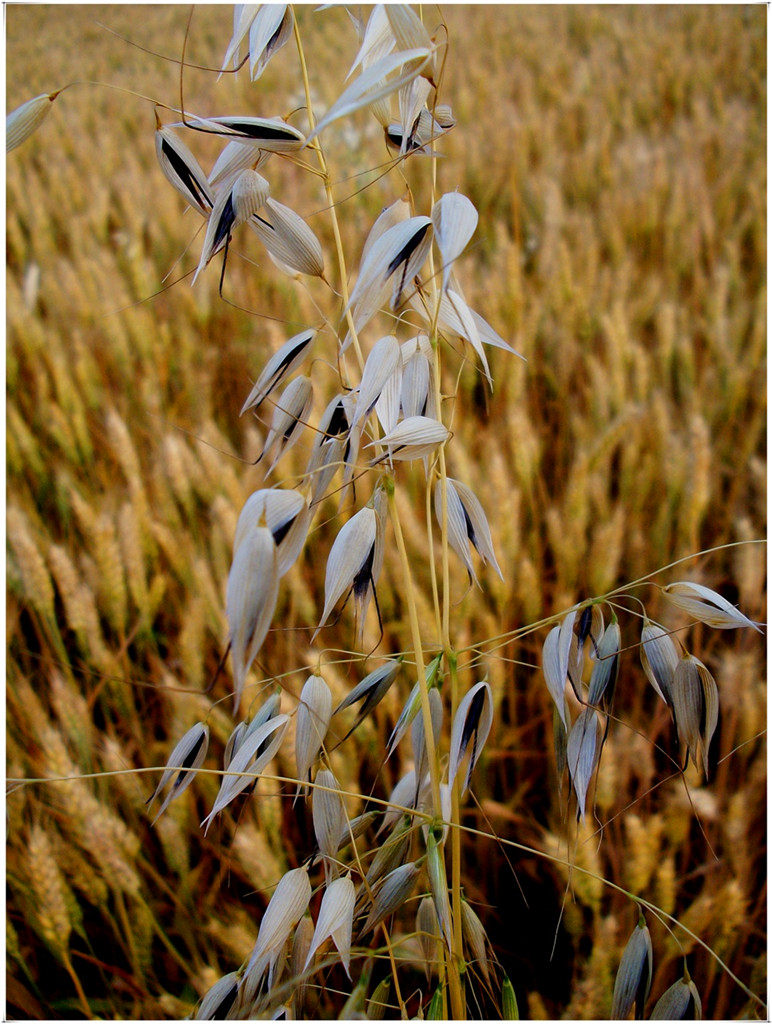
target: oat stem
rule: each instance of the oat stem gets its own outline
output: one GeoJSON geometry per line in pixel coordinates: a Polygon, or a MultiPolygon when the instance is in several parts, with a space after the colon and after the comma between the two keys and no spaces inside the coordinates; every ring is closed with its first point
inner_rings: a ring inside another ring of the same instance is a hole
{"type": "MultiPolygon", "coordinates": [[[[337,207],[324,153],[321,143],[321,138],[317,137],[315,147],[320,168],[322,175],[334,238],[340,277],[340,290],[344,308],[349,307],[349,298],[345,257],[337,213],[337,207]]],[[[313,109],[306,60],[299,29],[297,17],[294,17],[294,33],[300,62],[307,108],[310,131],[314,130],[316,124],[313,109]]],[[[346,317],[360,369],[364,368],[364,359],[351,310],[347,308],[346,317]]]]}
{"type": "MultiPolygon", "coordinates": [[[[457,657],[450,640],[450,594],[447,489],[447,471],[444,445],[438,453],[441,499],[441,543],[442,595],[441,642],[450,679],[451,709],[451,722],[454,721],[459,702],[459,689],[457,657]]],[[[463,965],[463,947],[461,905],[461,832],[454,828],[451,832],[451,872],[453,947],[452,953],[456,965],[463,965]]],[[[440,378],[441,372],[440,343],[435,332],[434,339],[435,386],[437,407],[441,411],[441,395],[440,378]]],[[[453,823],[460,823],[459,777],[457,775],[451,793],[451,819],[453,823]]],[[[439,300],[435,312],[435,320],[439,309],[439,300]]]]}
{"type": "Polygon", "coordinates": [[[391,968],[391,973],[395,989],[395,995],[399,1004],[401,1017],[403,1019],[407,1019],[407,1011],[400,989],[397,965],[394,955],[391,939],[387,928],[385,922],[381,922],[380,927],[384,937],[391,968]]]}
{"type": "Polygon", "coordinates": [[[405,584],[405,596],[407,603],[412,637],[425,731],[425,739],[431,779],[434,815],[441,818],[440,781],[436,742],[433,732],[428,688],[426,678],[425,661],[417,612],[409,558],[405,545],[399,514],[394,497],[394,486],[393,477],[386,480],[386,492],[405,584]]]}
{"type": "MultiPolygon", "coordinates": [[[[438,818],[442,817],[439,768],[436,743],[433,731],[428,687],[426,682],[425,665],[414,594],[410,564],[405,545],[398,512],[394,498],[393,480],[390,480],[386,490],[405,583],[405,591],[417,666],[426,744],[435,813],[438,818]]],[[[464,1003],[459,971],[460,958],[455,948],[448,964],[448,978],[453,1019],[462,1019],[464,1015],[464,1003]]],[[[459,905],[458,924],[460,928],[460,902],[459,905]]],[[[441,861],[444,874],[444,855],[441,861]]]]}

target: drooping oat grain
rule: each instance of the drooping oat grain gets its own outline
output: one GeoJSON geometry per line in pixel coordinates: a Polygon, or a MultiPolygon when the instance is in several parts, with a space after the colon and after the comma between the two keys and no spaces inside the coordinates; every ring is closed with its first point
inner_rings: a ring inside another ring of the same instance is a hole
{"type": "Polygon", "coordinates": [[[354,907],[355,899],[355,886],[349,875],[336,879],[326,886],[312,942],[303,969],[308,967],[317,951],[328,938],[332,939],[340,954],[342,964],[350,980],[350,961],[354,907]]]}
{"type": "Polygon", "coordinates": [[[153,821],[154,824],[172,800],[177,798],[190,784],[195,777],[196,771],[204,762],[208,748],[209,736],[209,727],[203,723],[196,723],[178,742],[168,759],[167,765],[155,790],[148,801],[148,811],[161,792],[172,779],[176,775],[170,788],[153,821]]]}
{"type": "Polygon", "coordinates": [[[472,773],[479,758],[489,733],[493,720],[493,698],[489,684],[483,680],[471,688],[460,703],[452,726],[449,767],[449,786],[452,786],[468,751],[469,756],[461,790],[462,796],[468,787],[472,773]]]}
{"type": "Polygon", "coordinates": [[[258,780],[259,774],[275,755],[283,739],[290,718],[285,714],[280,714],[273,717],[242,739],[238,750],[232,757],[227,769],[228,774],[223,776],[220,790],[211,811],[201,823],[206,834],[214,818],[246,788],[258,780]]]}
{"type": "Polygon", "coordinates": [[[326,681],[320,675],[311,675],[303,686],[297,713],[295,747],[297,778],[301,784],[308,781],[310,770],[317,758],[325,740],[332,712],[332,695],[326,681]]]}
{"type": "Polygon", "coordinates": [[[279,584],[278,555],[272,532],[262,524],[248,531],[235,550],[227,587],[226,605],[231,637],[231,652],[233,664],[235,706],[238,707],[247,674],[266,637],[276,605],[279,584]]]}
{"type": "Polygon", "coordinates": [[[612,1019],[627,1020],[630,1009],[635,1005],[636,1019],[642,1019],[645,1005],[651,986],[653,974],[653,951],[650,933],[642,914],[637,925],[627,943],[620,962],[615,981],[611,1014],[612,1019]]]}
{"type": "Polygon", "coordinates": [[[704,622],[716,629],[729,629],[749,627],[761,632],[760,627],[749,619],[718,593],[700,584],[689,581],[670,584],[663,588],[663,593],[670,602],[696,619],[704,622]]]}
{"type": "Polygon", "coordinates": [[[6,147],[7,153],[19,146],[36,131],[48,114],[55,99],[59,95],[59,91],[48,94],[42,94],[27,101],[6,116],[6,147]]]}
{"type": "Polygon", "coordinates": [[[650,1020],[678,1020],[685,1019],[702,1020],[702,1003],[696,986],[686,971],[684,977],[668,988],[655,1005],[650,1016],[650,1020]]]}

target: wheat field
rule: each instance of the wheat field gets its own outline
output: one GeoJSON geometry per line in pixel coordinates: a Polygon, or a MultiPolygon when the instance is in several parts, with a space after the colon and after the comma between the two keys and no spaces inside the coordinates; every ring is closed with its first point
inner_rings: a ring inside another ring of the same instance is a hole
{"type": "MultiPolygon", "coordinates": [[[[463,808],[465,889],[517,994],[520,1016],[538,1019],[608,1018],[615,974],[637,914],[626,895],[566,861],[655,904],[702,940],[649,921],[654,949],[653,1000],[680,977],[685,954],[707,1019],[766,1018],[766,671],[763,639],[749,630],[718,631],[673,615],[656,586],[687,578],[716,590],[757,623],[766,621],[766,8],[747,6],[452,6],[423,8],[425,25],[449,38],[446,93],[458,126],[444,138],[437,173],[474,202],[480,223],[462,262],[466,298],[524,358],[491,350],[492,391],[460,350],[445,364],[442,386],[453,436],[448,472],[469,484],[485,505],[503,580],[487,570],[471,588],[461,562],[451,564],[451,625],[465,679],[484,667],[497,709],[483,767],[463,808]],[[619,612],[624,656],[610,729],[587,823],[577,830],[555,767],[552,706],[540,670],[544,623],[578,602],[646,578],[619,612]],[[656,621],[668,621],[715,675],[722,709],[707,780],[692,766],[681,776],[670,714],[648,684],[637,654],[636,599],[656,621]]],[[[6,387],[7,531],[7,1018],[167,1019],[187,1016],[210,986],[248,957],[272,886],[314,845],[293,786],[261,779],[258,796],[204,833],[199,824],[212,807],[221,779],[204,771],[153,827],[145,805],[176,740],[205,715],[211,731],[210,766],[218,767],[233,725],[230,669],[217,673],[228,639],[225,595],[238,512],[265,476],[256,460],[268,427],[238,412],[270,352],[317,317],[326,287],[317,279],[300,288],[276,271],[252,237],[234,237],[222,283],[214,264],[190,287],[203,236],[155,161],[153,99],[200,113],[288,114],[305,103],[290,45],[260,81],[216,75],[233,29],[230,7],[208,6],[190,7],[39,5],[6,8],[7,109],[68,84],[38,132],[7,158],[6,387]]],[[[358,681],[348,607],[311,643],[325,597],[324,563],[342,513],[336,494],[284,582],[269,637],[250,678],[250,701],[280,689],[294,701],[324,647],[326,678],[337,701],[358,681]]],[[[377,124],[363,110],[333,130],[342,243],[357,259],[365,231],[406,182],[374,166],[389,159],[377,124]]],[[[365,725],[335,772],[348,791],[386,800],[407,765],[406,754],[384,764],[378,758],[409,689],[404,681],[365,725]]],[[[321,112],[338,96],[358,41],[345,11],[300,7],[296,19],[313,55],[311,90],[321,112]]],[[[389,549],[361,648],[385,657],[411,650],[411,626],[396,553],[389,549]]],[[[398,497],[421,631],[435,635],[420,476],[407,474],[398,497]]],[[[335,248],[323,191],[286,159],[276,163],[276,193],[306,219],[328,252],[335,248]]],[[[313,996],[317,1018],[338,1018],[349,1005],[335,990],[336,976],[313,996]]],[[[319,413],[336,388],[335,363],[318,360],[329,394],[316,397],[319,413]]],[[[281,472],[299,474],[310,443],[301,439],[281,472]]],[[[484,995],[467,997],[470,1015],[500,1016],[484,995]]],[[[280,751],[273,775],[292,779],[295,763],[280,751]]],[[[417,204],[428,200],[426,175],[413,186],[417,204]]],[[[204,138],[202,162],[217,150],[204,138]]]]}

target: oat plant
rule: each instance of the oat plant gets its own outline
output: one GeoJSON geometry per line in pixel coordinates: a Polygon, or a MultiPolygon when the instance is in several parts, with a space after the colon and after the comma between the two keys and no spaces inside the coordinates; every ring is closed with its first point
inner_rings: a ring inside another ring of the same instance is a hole
{"type": "MultiPolygon", "coordinates": [[[[722,724],[721,678],[707,666],[708,630],[762,631],[686,560],[545,612],[537,621],[469,634],[470,608],[487,609],[493,586],[520,572],[520,552],[496,545],[497,520],[510,514],[464,445],[463,425],[525,361],[496,320],[497,302],[467,301],[469,265],[478,257],[478,209],[459,186],[445,144],[466,131],[454,113],[454,66],[470,58],[437,11],[392,4],[347,9],[346,39],[339,11],[300,11],[289,5],[237,5],[222,32],[222,66],[198,69],[208,87],[189,98],[195,11],[180,64],[179,97],[158,97],[147,113],[158,165],[151,188],[173,188],[191,242],[173,272],[169,302],[186,289],[228,307],[251,340],[241,394],[227,412],[242,457],[211,441],[207,457],[249,492],[230,523],[232,543],[215,585],[222,599],[221,658],[193,703],[182,697],[170,754],[142,774],[144,813],[168,851],[189,841],[176,811],[198,791],[199,837],[227,864],[250,841],[263,864],[262,889],[249,900],[250,952],[219,969],[196,958],[189,968],[188,1016],[197,1019],[513,1018],[540,1010],[526,971],[512,978],[507,933],[521,931],[523,865],[541,859],[566,874],[554,935],[564,914],[579,945],[575,907],[613,894],[633,929],[628,941],[615,935],[616,962],[598,960],[598,994],[588,971],[566,1012],[601,1006],[613,1019],[701,1017],[701,972],[685,964],[696,947],[706,973],[726,972],[761,1014],[761,999],[702,936],[699,920],[681,920],[665,897],[665,876],[650,864],[639,886],[625,864],[614,881],[592,851],[613,843],[618,815],[633,832],[638,793],[626,815],[611,796],[620,743],[644,741],[657,756],[662,782],[697,804],[719,770],[716,735],[722,724]],[[562,812],[539,833],[505,827],[493,786],[509,707],[502,667],[521,668],[525,657],[532,686],[551,706],[550,741],[542,751],[562,812]],[[629,716],[631,679],[646,678],[655,692],[656,730],[629,716]],[[280,106],[265,104],[262,89],[280,52],[297,85],[280,106]],[[318,66],[313,35],[335,15],[340,66],[318,66]],[[493,884],[477,855],[483,844],[495,849],[507,882],[493,884]],[[228,107],[228,89],[246,77],[251,83],[249,110],[228,107]],[[507,927],[489,929],[494,891],[508,893],[495,912],[507,927]],[[270,300],[255,305],[252,281],[268,282],[270,300]]],[[[36,909],[38,926],[72,977],[83,1013],[93,1012],[69,955],[68,889],[44,826],[35,819],[27,825],[32,879],[13,878],[14,892],[36,909]],[[46,887],[44,906],[28,895],[33,885],[46,887]]],[[[128,905],[144,906],[132,869],[132,837],[71,788],[60,811],[93,830],[128,905]]],[[[78,619],[78,575],[62,549],[47,556],[72,629],[84,649],[93,624],[85,604],[78,619]]],[[[37,96],[8,116],[8,148],[37,145],[58,91],[37,96]]],[[[126,516],[120,544],[162,548],[174,561],[175,529],[149,531],[126,516]]],[[[47,777],[83,775],[52,727],[47,735],[47,777]]],[[[172,489],[181,508],[196,501],[179,450],[167,441],[172,489]]],[[[35,549],[15,519],[12,542],[18,564],[35,565],[35,549]]],[[[43,584],[35,600],[44,632],[62,612],[43,584]]],[[[189,570],[190,607],[195,609],[197,565],[189,570]]],[[[101,672],[114,677],[117,665],[105,653],[101,672]]],[[[172,706],[176,679],[164,670],[172,706]]],[[[184,893],[195,907],[195,882],[184,893]]]]}

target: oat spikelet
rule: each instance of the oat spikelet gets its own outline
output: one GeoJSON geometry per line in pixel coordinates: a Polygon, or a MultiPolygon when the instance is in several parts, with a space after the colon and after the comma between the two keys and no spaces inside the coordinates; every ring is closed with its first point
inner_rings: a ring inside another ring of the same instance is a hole
{"type": "MultiPolygon", "coordinates": [[[[371,1020],[384,1020],[388,1011],[393,1010],[390,1001],[392,983],[391,978],[387,976],[376,986],[371,995],[366,1002],[366,1019],[371,1020]]],[[[436,1019],[430,1013],[429,1019],[436,1019]]]]}
{"type": "Polygon", "coordinates": [[[52,582],[44,560],[32,536],[26,515],[17,507],[13,506],[8,508],[6,520],[7,538],[12,550],[27,599],[39,614],[50,621],[54,620],[54,592],[52,582]]]}
{"type": "Polygon", "coordinates": [[[350,962],[353,916],[355,901],[355,886],[349,875],[335,879],[326,886],[313,939],[304,964],[304,969],[308,967],[318,949],[331,937],[340,955],[342,964],[350,980],[350,962]]]}
{"type": "Polygon", "coordinates": [[[220,790],[210,813],[202,823],[206,833],[212,821],[235,797],[256,780],[260,773],[276,754],[280,746],[289,720],[287,714],[278,714],[263,723],[253,731],[245,736],[228,767],[229,774],[223,775],[220,790]]]}
{"type": "Polygon", "coordinates": [[[425,48],[418,48],[385,55],[366,68],[368,69],[349,85],[319,122],[306,140],[306,145],[332,122],[357,110],[383,99],[393,93],[416,77],[429,63],[431,52],[425,48]],[[388,77],[395,71],[399,71],[395,78],[388,77]]]}
{"type": "Polygon", "coordinates": [[[396,868],[381,881],[373,895],[372,905],[367,919],[359,935],[360,940],[407,901],[416,886],[421,868],[415,863],[409,863],[396,868]]]}
{"type": "Polygon", "coordinates": [[[377,850],[367,872],[366,879],[367,884],[371,890],[380,879],[406,861],[410,848],[412,836],[412,823],[410,815],[404,814],[394,826],[390,835],[377,850]]]}
{"type": "Polygon", "coordinates": [[[705,622],[714,629],[732,629],[750,626],[760,632],[760,628],[718,593],[698,583],[690,581],[685,581],[670,584],[663,588],[662,592],[668,601],[697,620],[705,622]]]}
{"type": "Polygon", "coordinates": [[[463,937],[468,953],[467,958],[469,962],[474,964],[476,968],[482,975],[487,985],[492,986],[492,972],[495,955],[481,920],[468,902],[464,900],[461,905],[463,937]]]}
{"type": "Polygon", "coordinates": [[[303,916],[311,898],[312,891],[307,872],[304,868],[296,868],[285,873],[276,888],[263,916],[255,945],[242,979],[245,1000],[251,1004],[263,973],[268,970],[269,988],[272,983],[277,962],[287,939],[303,916]]]}
{"type": "Polygon", "coordinates": [[[520,1015],[516,995],[513,984],[505,973],[502,981],[501,1000],[501,1020],[520,1020],[520,1015]]]}
{"type": "Polygon", "coordinates": [[[615,981],[611,1014],[612,1019],[626,1019],[631,1008],[635,1003],[637,1019],[642,1019],[646,1000],[650,990],[653,971],[653,955],[651,937],[642,914],[638,923],[627,943],[619,964],[615,981]]]}
{"type": "Polygon", "coordinates": [[[171,129],[160,124],[156,113],[157,127],[155,137],[157,158],[163,172],[172,185],[186,200],[190,205],[205,217],[209,215],[213,204],[212,193],[204,173],[195,157],[184,143],[171,129]]]}
{"type": "Polygon", "coordinates": [[[231,657],[233,666],[235,707],[238,708],[246,677],[266,637],[277,603],[279,584],[277,549],[271,533],[266,526],[262,525],[252,530],[235,550],[227,585],[226,606],[231,639],[231,657]]]}
{"type": "Polygon", "coordinates": [[[317,333],[312,329],[293,336],[268,360],[243,405],[240,414],[242,415],[251,408],[258,409],[262,403],[275,388],[296,369],[307,355],[308,347],[317,333]]]}
{"type": "Polygon", "coordinates": [[[41,94],[27,101],[18,107],[7,116],[6,123],[6,149],[7,153],[19,146],[36,131],[48,114],[54,101],[59,94],[60,90],[49,94],[41,94]]]}
{"type": "Polygon", "coordinates": [[[293,1015],[296,1020],[304,1019],[304,1011],[308,987],[308,979],[303,976],[314,931],[314,923],[310,916],[304,916],[298,924],[293,937],[291,959],[291,970],[293,977],[298,980],[293,991],[292,1007],[293,1015]]]}
{"type": "Polygon", "coordinates": [[[702,1019],[702,1008],[701,1001],[697,988],[685,969],[684,977],[669,988],[658,1001],[651,1012],[650,1019],[655,1020],[702,1019]]]}
{"type": "Polygon", "coordinates": [[[304,782],[308,779],[310,770],[320,752],[326,736],[332,712],[332,694],[325,680],[320,675],[311,675],[303,686],[297,713],[297,721],[295,743],[295,752],[298,780],[304,782]]]}
{"type": "Polygon", "coordinates": [[[148,801],[148,811],[165,788],[169,787],[153,821],[154,824],[172,800],[176,799],[193,781],[197,770],[204,762],[208,748],[209,738],[209,727],[205,723],[197,722],[187,731],[174,748],[168,759],[165,769],[152,795],[148,801]]]}

